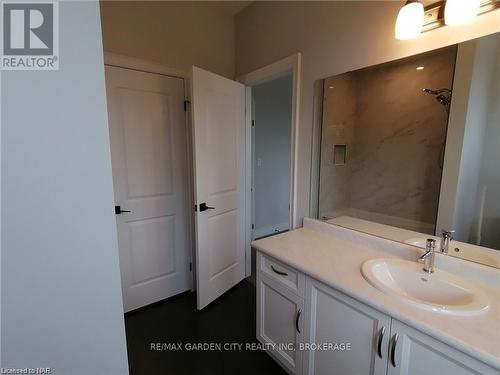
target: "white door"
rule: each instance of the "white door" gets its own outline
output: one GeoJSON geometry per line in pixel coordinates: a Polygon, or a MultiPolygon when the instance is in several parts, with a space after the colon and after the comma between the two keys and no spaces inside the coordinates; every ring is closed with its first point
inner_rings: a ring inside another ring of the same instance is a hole
{"type": "Polygon", "coordinates": [[[196,219],[196,261],[197,283],[197,305],[200,310],[221,295],[245,277],[245,228],[246,224],[245,191],[245,178],[246,174],[245,159],[245,86],[241,84],[193,66],[192,79],[192,99],[196,204],[197,208],[196,219]]]}
{"type": "Polygon", "coordinates": [[[500,374],[500,372],[475,359],[470,357],[459,351],[394,319],[392,320],[391,337],[389,345],[389,363],[387,369],[387,375],[455,375],[500,374]]]}
{"type": "Polygon", "coordinates": [[[310,344],[338,344],[337,350],[308,350],[304,351],[305,375],[356,375],[360,374],[373,375],[385,375],[387,366],[387,348],[391,325],[390,317],[347,296],[319,282],[308,278],[306,282],[306,292],[305,333],[304,342],[310,344]],[[347,350],[347,346],[340,346],[350,344],[350,350],[347,350]]]}
{"type": "Polygon", "coordinates": [[[124,307],[126,312],[185,291],[191,288],[190,255],[190,240],[188,234],[188,197],[187,150],[184,107],[184,81],[179,78],[121,68],[105,66],[115,202],[124,212],[116,215],[124,307]]]}
{"type": "Polygon", "coordinates": [[[302,341],[304,300],[273,280],[262,272],[258,272],[257,279],[257,339],[262,343],[270,347],[269,353],[275,358],[292,374],[302,374],[302,356],[303,352],[299,346],[302,341]]]}

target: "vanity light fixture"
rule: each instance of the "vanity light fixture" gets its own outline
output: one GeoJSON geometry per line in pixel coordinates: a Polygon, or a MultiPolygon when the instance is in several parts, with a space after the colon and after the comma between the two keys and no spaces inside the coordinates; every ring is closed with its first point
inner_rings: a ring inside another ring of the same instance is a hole
{"type": "Polygon", "coordinates": [[[453,26],[463,24],[473,19],[477,16],[494,10],[500,8],[500,1],[496,0],[436,0],[424,8],[422,2],[418,0],[408,0],[400,10],[396,21],[395,34],[396,39],[402,40],[413,39],[417,38],[421,33],[426,32],[445,25],[453,26]]]}
{"type": "Polygon", "coordinates": [[[396,22],[395,31],[395,35],[396,39],[402,40],[415,39],[421,34],[423,25],[424,17],[424,6],[420,1],[416,0],[408,0],[404,6],[400,10],[396,22]]]}
{"type": "Polygon", "coordinates": [[[447,0],[445,8],[445,25],[458,25],[463,24],[468,22],[478,15],[480,7],[480,0],[447,0]]]}
{"type": "Polygon", "coordinates": [[[419,71],[424,70],[424,66],[417,66],[416,69],[417,70],[419,71]]]}

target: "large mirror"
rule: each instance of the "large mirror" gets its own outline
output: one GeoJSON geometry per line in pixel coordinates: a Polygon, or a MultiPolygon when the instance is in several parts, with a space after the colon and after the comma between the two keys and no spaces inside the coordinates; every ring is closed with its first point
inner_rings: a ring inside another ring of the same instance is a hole
{"type": "Polygon", "coordinates": [[[500,33],[391,62],[330,77],[323,80],[323,103],[319,158],[318,207],[318,218],[334,224],[422,247],[427,238],[434,237],[439,240],[443,231],[453,232],[453,240],[449,249],[449,254],[493,266],[500,267],[500,204],[500,33]]]}

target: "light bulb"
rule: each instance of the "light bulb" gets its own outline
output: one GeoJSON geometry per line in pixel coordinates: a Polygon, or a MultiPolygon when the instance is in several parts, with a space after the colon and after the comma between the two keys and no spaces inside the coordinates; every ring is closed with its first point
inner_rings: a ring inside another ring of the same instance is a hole
{"type": "Polygon", "coordinates": [[[447,0],[445,8],[445,21],[446,25],[457,25],[461,24],[466,23],[474,18],[478,14],[480,6],[480,0],[447,0]]]}
{"type": "Polygon", "coordinates": [[[413,39],[417,38],[421,33],[423,25],[424,17],[424,9],[423,4],[418,1],[413,0],[409,0],[400,10],[396,22],[395,31],[395,35],[396,39],[402,40],[413,39]]]}

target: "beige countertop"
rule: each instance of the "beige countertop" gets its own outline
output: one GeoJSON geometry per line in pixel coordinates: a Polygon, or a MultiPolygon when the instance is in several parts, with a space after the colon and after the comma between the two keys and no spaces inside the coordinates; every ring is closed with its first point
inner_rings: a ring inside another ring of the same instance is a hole
{"type": "MultiPolygon", "coordinates": [[[[376,246],[370,246],[371,239],[365,234],[355,234],[351,231],[333,226],[333,233],[329,233],[328,224],[305,218],[305,227],[282,234],[254,241],[252,247],[281,261],[324,283],[369,305],[463,352],[500,370],[500,291],[498,284],[480,283],[475,280],[477,286],[483,290],[490,300],[489,310],[480,316],[463,317],[444,315],[419,309],[387,295],[372,286],[365,280],[360,271],[362,263],[369,259],[382,258],[391,258],[416,259],[418,254],[414,248],[386,240],[374,239],[376,246]],[[348,231],[347,235],[341,231],[348,231]]],[[[470,263],[474,273],[483,272],[489,274],[485,279],[500,279],[500,270],[463,261],[458,266],[452,264],[450,268],[461,271],[466,269],[470,263]]],[[[445,259],[445,262],[461,261],[445,259]]]]}

